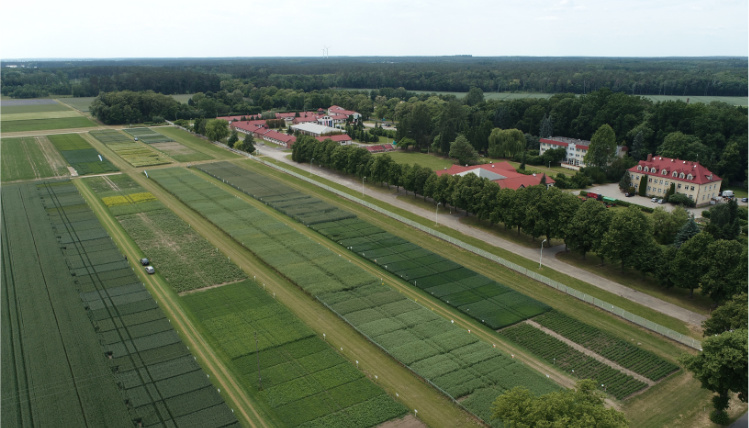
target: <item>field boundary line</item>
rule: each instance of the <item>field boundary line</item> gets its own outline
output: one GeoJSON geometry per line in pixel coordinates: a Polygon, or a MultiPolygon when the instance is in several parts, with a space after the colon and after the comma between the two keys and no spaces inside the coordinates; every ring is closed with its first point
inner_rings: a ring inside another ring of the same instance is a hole
{"type": "Polygon", "coordinates": [[[481,249],[387,210],[301,174],[295,172],[276,164],[246,153],[229,149],[267,166],[342,197],[442,240],[494,262],[555,289],[599,308],[642,327],[697,350],[702,350],[701,342],[695,339],[629,312],[610,303],[581,292],[549,278],[481,249]]]}

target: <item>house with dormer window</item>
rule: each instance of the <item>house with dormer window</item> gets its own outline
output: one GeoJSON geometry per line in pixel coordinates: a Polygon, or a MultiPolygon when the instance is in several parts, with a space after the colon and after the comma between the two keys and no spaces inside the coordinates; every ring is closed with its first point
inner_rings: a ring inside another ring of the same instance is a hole
{"type": "Polygon", "coordinates": [[[722,179],[697,162],[683,160],[658,156],[648,155],[647,160],[642,160],[635,166],[628,170],[634,187],[638,188],[641,180],[647,180],[646,195],[654,197],[664,197],[673,182],[676,193],[684,194],[694,200],[697,206],[708,205],[712,198],[719,196],[722,179]]]}

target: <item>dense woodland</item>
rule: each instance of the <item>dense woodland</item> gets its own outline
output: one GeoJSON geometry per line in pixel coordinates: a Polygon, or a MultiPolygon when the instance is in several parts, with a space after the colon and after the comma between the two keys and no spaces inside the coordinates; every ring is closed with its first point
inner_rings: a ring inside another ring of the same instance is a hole
{"type": "Polygon", "coordinates": [[[634,95],[682,95],[747,96],[747,59],[722,57],[708,58],[680,58],[486,57],[455,56],[451,57],[377,57],[287,58],[183,59],[149,59],[3,62],[2,67],[12,65],[25,68],[5,69],[2,78],[3,94],[23,98],[53,95],[96,96],[100,91],[149,90],[166,94],[219,91],[221,82],[234,78],[246,82],[255,87],[276,87],[280,89],[297,89],[307,92],[332,88],[372,89],[404,87],[409,90],[463,92],[475,87],[487,92],[522,92],[586,94],[602,88],[634,95]]]}

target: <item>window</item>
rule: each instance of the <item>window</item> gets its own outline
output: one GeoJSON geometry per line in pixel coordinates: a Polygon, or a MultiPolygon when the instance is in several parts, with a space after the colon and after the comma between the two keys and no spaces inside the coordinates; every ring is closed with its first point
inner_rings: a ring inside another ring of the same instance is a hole
{"type": "Polygon", "coordinates": [[[642,171],[642,166],[638,165],[637,169],[638,171],[642,171]]]}
{"type": "Polygon", "coordinates": [[[690,190],[693,191],[695,190],[694,186],[691,186],[690,190]]]}
{"type": "Polygon", "coordinates": [[[649,187],[648,185],[647,190],[650,191],[651,189],[650,185],[649,187]]]}
{"type": "Polygon", "coordinates": [[[648,182],[652,182],[652,177],[649,177],[648,180],[648,182]]]}
{"type": "Polygon", "coordinates": [[[667,175],[667,171],[668,170],[664,169],[661,171],[662,175],[667,175]]]}
{"type": "Polygon", "coordinates": [[[681,173],[680,173],[679,177],[680,179],[684,179],[685,178],[685,174],[683,172],[681,173]]]}
{"type": "Polygon", "coordinates": [[[681,184],[677,184],[677,189],[681,189],[681,184]]]}
{"type": "Polygon", "coordinates": [[[663,180],[660,180],[659,184],[663,185],[663,180]]]}
{"type": "Polygon", "coordinates": [[[676,178],[678,174],[676,173],[678,172],[673,172],[672,177],[676,178]]]}
{"type": "Polygon", "coordinates": [[[651,173],[655,173],[656,172],[656,168],[654,167],[653,166],[650,170],[651,173]]]}
{"type": "Polygon", "coordinates": [[[687,180],[692,180],[693,178],[692,174],[688,174],[687,176],[687,180]]]}

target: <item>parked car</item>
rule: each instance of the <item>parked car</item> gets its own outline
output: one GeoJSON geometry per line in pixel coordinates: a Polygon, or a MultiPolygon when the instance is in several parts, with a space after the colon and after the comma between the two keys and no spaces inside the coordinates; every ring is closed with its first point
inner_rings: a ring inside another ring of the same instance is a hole
{"type": "Polygon", "coordinates": [[[747,197],[741,199],[741,201],[745,203],[748,202],[749,202],[749,198],[745,198],[747,197]]]}
{"type": "Polygon", "coordinates": [[[149,259],[145,258],[141,258],[140,261],[141,265],[144,266],[148,266],[150,263],[149,259]]]}
{"type": "Polygon", "coordinates": [[[664,202],[664,200],[662,199],[658,199],[657,202],[659,204],[663,204],[664,202]]]}
{"type": "Polygon", "coordinates": [[[155,270],[153,266],[147,266],[146,265],[145,270],[148,274],[154,274],[155,272],[155,270]]]}
{"type": "Polygon", "coordinates": [[[139,141],[138,137],[134,137],[134,141],[139,141]]]}
{"type": "Polygon", "coordinates": [[[652,199],[651,197],[651,202],[657,203],[658,202],[658,198],[654,197],[652,199]]]}

